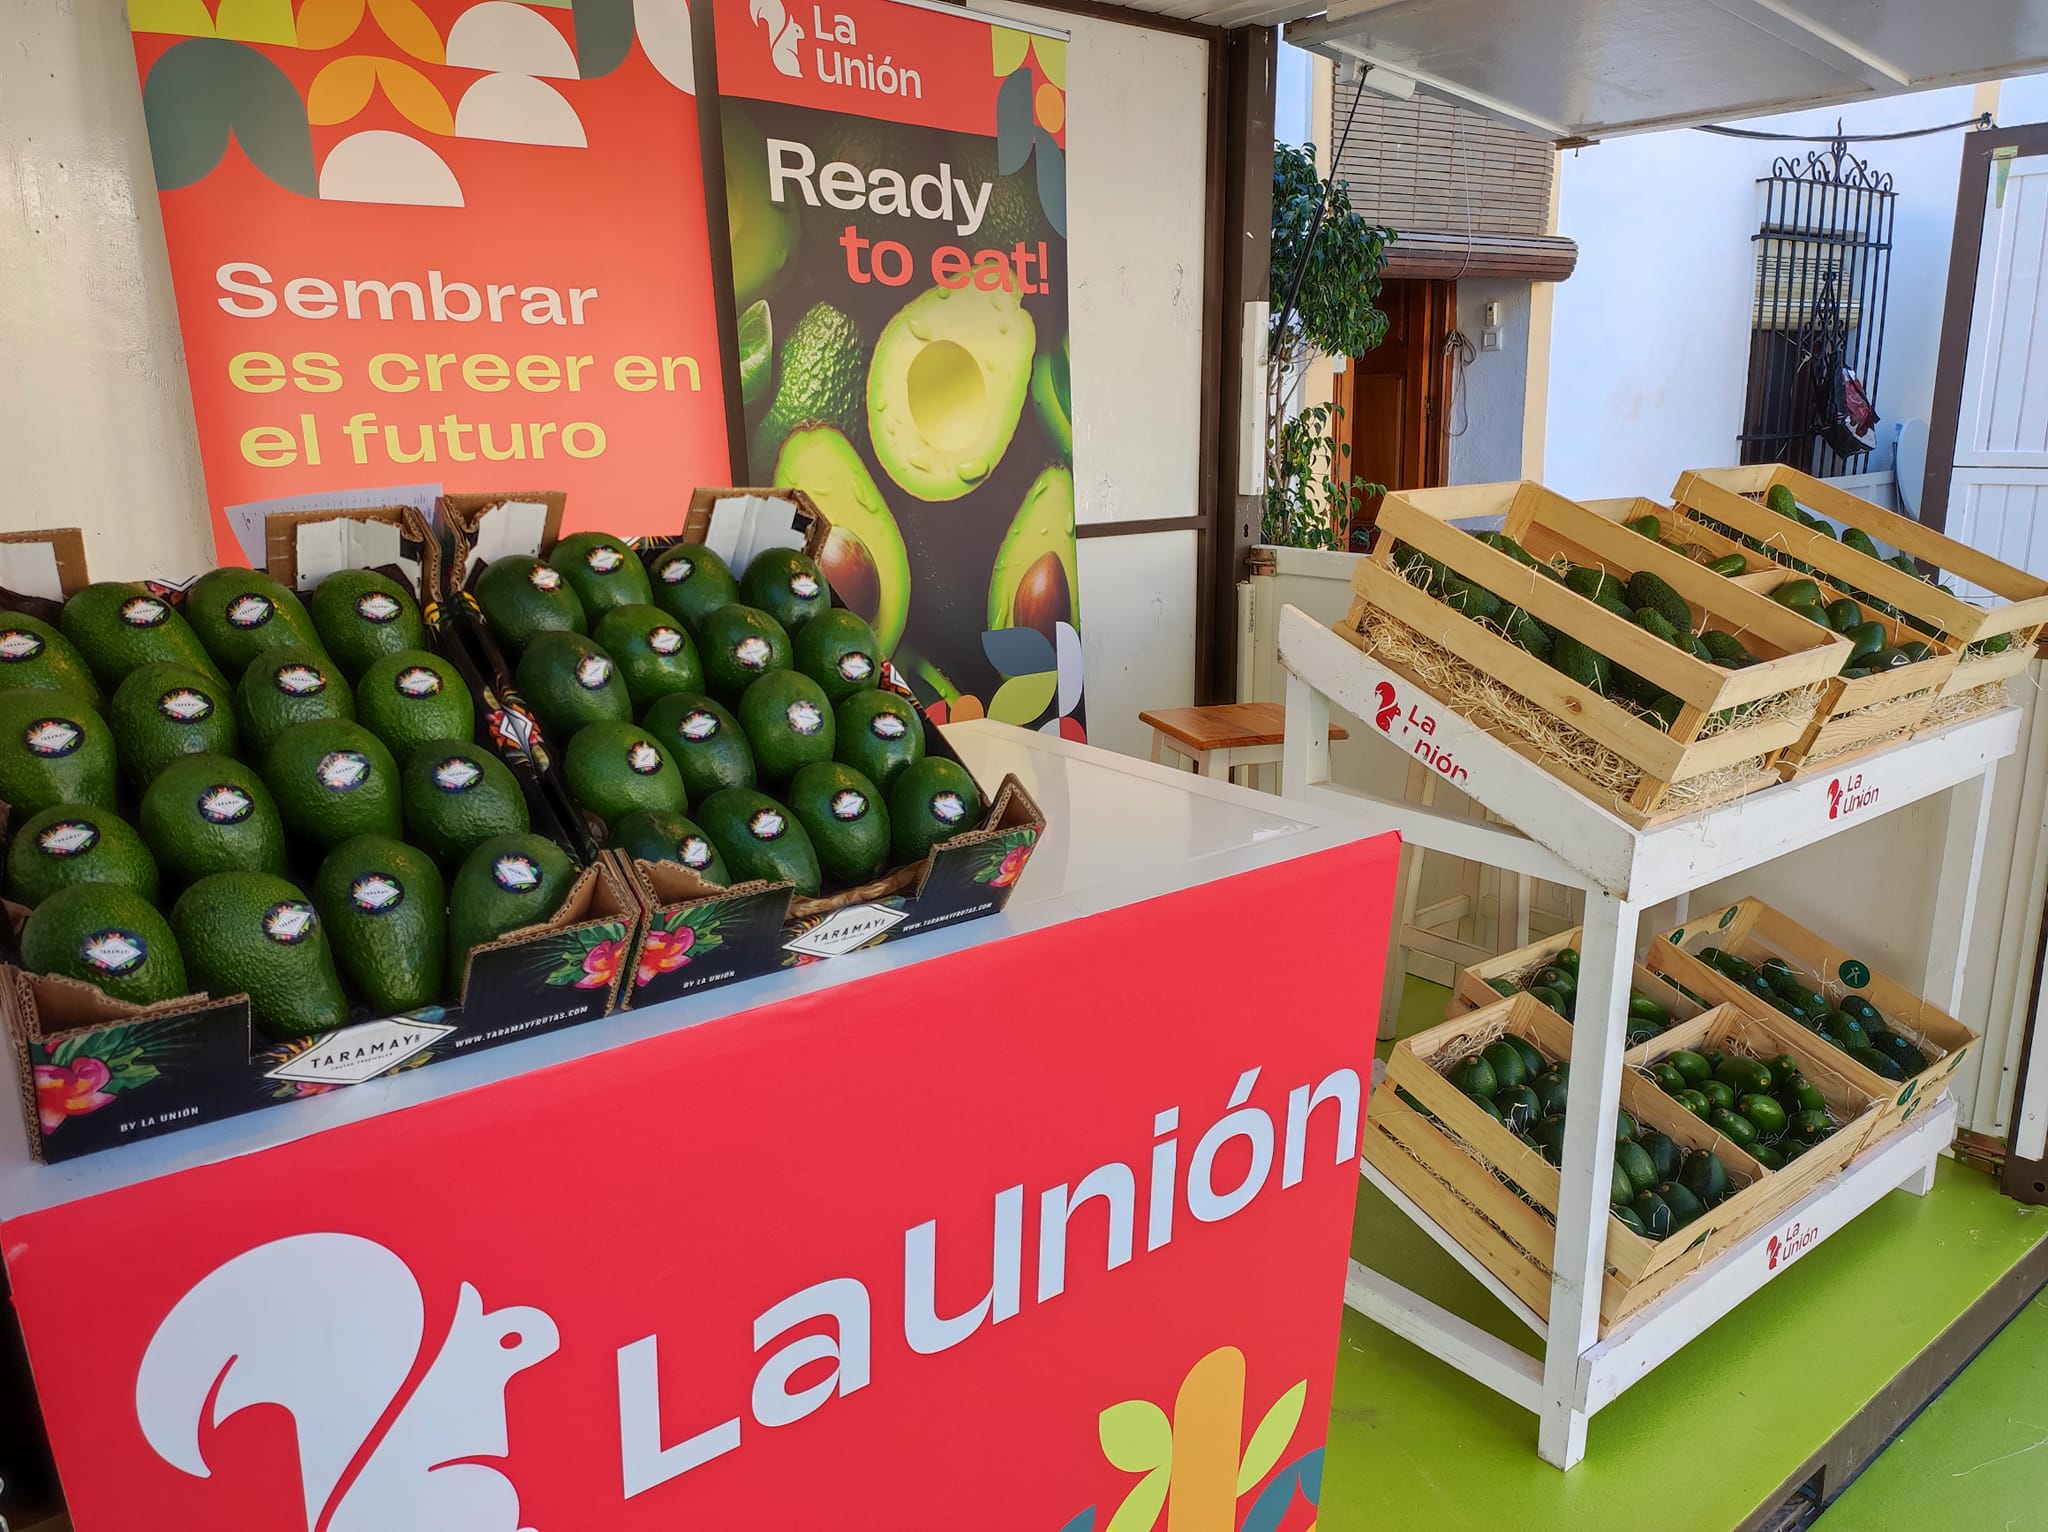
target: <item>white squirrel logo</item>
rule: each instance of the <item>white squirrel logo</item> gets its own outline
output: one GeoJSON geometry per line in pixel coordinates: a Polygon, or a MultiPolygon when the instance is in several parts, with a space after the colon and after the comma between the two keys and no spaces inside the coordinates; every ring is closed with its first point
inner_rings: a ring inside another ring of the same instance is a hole
{"type": "Polygon", "coordinates": [[[503,1473],[478,1461],[510,1454],[504,1392],[513,1377],[554,1355],[561,1341],[555,1321],[537,1308],[511,1307],[486,1312],[476,1288],[462,1284],[456,1314],[433,1362],[380,1437],[376,1428],[402,1394],[426,1341],[424,1296],[410,1268],[387,1248],[358,1236],[323,1232],[264,1244],[226,1263],[191,1289],[159,1327],[143,1359],[136,1385],[137,1419],[150,1446],[171,1466],[197,1478],[210,1478],[200,1434],[255,1404],[281,1405],[295,1420],[307,1526],[326,1532],[522,1532],[517,1489],[503,1473]],[[339,1293],[319,1322],[295,1328],[270,1322],[277,1292],[339,1293]],[[366,1446],[371,1451],[352,1479],[347,1472],[366,1446]]]}
{"type": "Polygon", "coordinates": [[[778,73],[794,78],[802,78],[799,47],[805,35],[800,25],[789,19],[782,0],[750,0],[750,16],[767,31],[772,61],[778,73]]]}

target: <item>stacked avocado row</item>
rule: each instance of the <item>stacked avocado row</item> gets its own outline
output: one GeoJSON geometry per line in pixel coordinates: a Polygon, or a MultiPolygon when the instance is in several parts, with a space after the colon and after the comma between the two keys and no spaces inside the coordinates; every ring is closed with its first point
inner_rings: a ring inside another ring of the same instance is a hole
{"type": "Polygon", "coordinates": [[[1933,650],[1927,642],[1915,640],[1892,646],[1884,624],[1867,617],[1858,601],[1845,596],[1823,604],[1823,593],[1815,580],[1802,576],[1786,582],[1770,593],[1771,599],[1828,631],[1849,638],[1852,648],[1840,674],[1843,679],[1856,679],[1933,658],[1933,650]]]}
{"type": "Polygon", "coordinates": [[[1772,957],[1757,965],[1719,947],[1702,948],[1698,957],[1740,987],[1887,1080],[1901,1082],[1923,1072],[1931,1061],[1911,1039],[1892,1029],[1877,1008],[1862,995],[1848,994],[1834,1004],[1782,958],[1772,957]]]}
{"type": "Polygon", "coordinates": [[[9,805],[8,898],[30,910],[19,945],[27,969],[85,981],[118,999],[144,1005],[203,991],[218,999],[246,992],[257,1027],[279,1039],[343,1026],[358,1006],[378,1014],[411,1013],[450,1001],[472,948],[553,916],[575,873],[562,849],[531,831],[526,802],[508,767],[472,741],[476,703],[458,670],[428,646],[421,610],[406,583],[370,569],[334,572],[305,601],[259,570],[219,569],[197,579],[181,602],[143,584],[93,583],[66,601],[54,626],[24,612],[0,612],[0,796],[9,805]]]}
{"type": "MultiPolygon", "coordinates": [[[[1679,699],[1580,640],[1455,573],[1440,561],[1402,544],[1393,549],[1393,564],[1405,577],[1453,609],[1489,628],[1589,690],[1622,703],[1666,732],[1677,720],[1683,705],[1679,699]]],[[[1677,649],[1722,668],[1739,670],[1758,660],[1736,636],[1720,629],[1694,630],[1694,618],[1685,600],[1668,582],[1649,570],[1622,577],[1590,565],[1557,566],[1537,560],[1506,533],[1492,531],[1475,534],[1480,541],[1677,649]]],[[[1716,723],[1730,722],[1740,709],[1716,714],[1716,723]]]]}
{"type": "MultiPolygon", "coordinates": [[[[1489,981],[1490,987],[1503,996],[1527,992],[1565,1020],[1574,1022],[1580,954],[1569,946],[1557,952],[1550,962],[1525,974],[1520,984],[1504,978],[1489,981]]],[[[1668,1009],[1653,996],[1631,988],[1627,1016],[1627,1046],[1634,1047],[1664,1033],[1672,1023],[1668,1009]]]]}
{"type": "Polygon", "coordinates": [[[1770,1063],[1710,1048],[1674,1050],[1652,1064],[1648,1071],[1665,1093],[1771,1170],[1778,1170],[1830,1137],[1836,1130],[1821,1091],[1805,1077],[1796,1059],[1787,1053],[1770,1063]]]}
{"type": "Polygon", "coordinates": [[[1738,576],[1748,572],[1748,562],[1744,555],[1736,553],[1717,556],[1697,545],[1666,534],[1661,518],[1654,514],[1647,514],[1625,524],[1633,531],[1700,564],[1711,572],[1728,577],[1738,576]]]}
{"type": "Polygon", "coordinates": [[[579,806],[603,825],[607,842],[646,862],[679,862],[713,885],[788,881],[804,896],[862,885],[886,870],[918,863],[935,846],[978,825],[985,807],[971,775],[954,760],[926,755],[923,719],[912,701],[881,686],[885,656],[869,623],[834,601],[826,576],[806,553],[781,547],[761,551],[737,577],[718,553],[700,544],[674,543],[646,559],[608,533],[582,532],[559,540],[546,559],[507,556],[489,563],[475,583],[474,597],[579,806]]]}

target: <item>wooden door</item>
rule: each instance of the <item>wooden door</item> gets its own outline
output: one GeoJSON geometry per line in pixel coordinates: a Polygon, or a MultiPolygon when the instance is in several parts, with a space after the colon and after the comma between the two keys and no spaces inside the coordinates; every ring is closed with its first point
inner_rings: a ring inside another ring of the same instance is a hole
{"type": "MultiPolygon", "coordinates": [[[[1335,380],[1334,397],[1345,413],[1336,435],[1351,446],[1350,471],[1393,490],[1436,487],[1445,483],[1450,363],[1444,345],[1455,323],[1455,282],[1435,280],[1388,281],[1380,301],[1389,321],[1386,341],[1363,357],[1353,358],[1335,380]]],[[[1378,499],[1366,503],[1352,526],[1353,545],[1377,517],[1378,499]]]]}

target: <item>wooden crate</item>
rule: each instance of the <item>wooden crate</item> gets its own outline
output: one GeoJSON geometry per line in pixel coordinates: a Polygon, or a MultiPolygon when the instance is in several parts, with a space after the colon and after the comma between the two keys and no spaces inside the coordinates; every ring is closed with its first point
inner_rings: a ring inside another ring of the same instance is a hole
{"type": "MultiPolygon", "coordinates": [[[[1405,1150],[1424,1164],[1435,1193],[1418,1197],[1370,1148],[1366,1156],[1451,1231],[1471,1223],[1473,1212],[1513,1238],[1467,1246],[1539,1313],[1547,1313],[1555,1231],[1550,1227],[1561,1195],[1561,1172],[1485,1113],[1438,1071],[1501,1035],[1523,1036],[1550,1061],[1568,1058],[1572,1033],[1568,1024],[1528,995],[1518,995],[1397,1042],[1388,1060],[1387,1083],[1405,1091],[1436,1121],[1410,1113],[1435,1136],[1433,1141],[1411,1126],[1405,1150]],[[1531,1282],[1517,1266],[1538,1268],[1541,1281],[1531,1282]],[[1445,1204],[1462,1200],[1462,1214],[1445,1204]]],[[[1686,1149],[1707,1149],[1719,1156],[1740,1189],[1681,1232],[1659,1242],[1640,1236],[1609,1216],[1602,1320],[1603,1328],[1670,1288],[1755,1227],[1748,1200],[1767,1174],[1752,1157],[1666,1096],[1645,1078],[1630,1072],[1621,1079],[1621,1105],[1638,1123],[1664,1133],[1686,1149]]],[[[1385,1089],[1373,1093],[1370,1116],[1392,1117],[1385,1089]]]]}
{"type": "Polygon", "coordinates": [[[1741,575],[1722,577],[1739,586],[1766,591],[1775,587],[1774,573],[1781,567],[1765,557],[1735,543],[1686,514],[1684,509],[1649,497],[1639,496],[1602,499],[1581,502],[1585,507],[1604,518],[1625,525],[1650,514],[1659,518],[1664,545],[1702,567],[1730,553],[1743,555],[1748,566],[1741,575]]]}
{"type": "MultiPolygon", "coordinates": [[[[1388,494],[1381,508],[1374,554],[1354,567],[1352,612],[1336,630],[1363,648],[1376,611],[1534,705],[1537,716],[1607,753],[1627,789],[1600,785],[1528,729],[1512,728],[1498,719],[1474,719],[1519,753],[1637,827],[1688,813],[1777,779],[1770,768],[1808,730],[1823,682],[1838,673],[1849,649],[1845,639],[1822,633],[1799,616],[1532,482],[1388,494]],[[1392,564],[1395,543],[1405,544],[1678,697],[1683,709],[1669,732],[1636,708],[1587,688],[1411,583],[1392,564]],[[1761,660],[1741,670],[1723,669],[1654,637],[1451,524],[1457,520],[1503,516],[1505,530],[1536,558],[1600,566],[1621,579],[1645,569],[1660,576],[1686,600],[1698,627],[1720,627],[1738,636],[1761,660]],[[1714,713],[1744,705],[1780,703],[1767,718],[1708,731],[1714,713]],[[1699,798],[1672,789],[1733,767],[1737,776],[1714,796],[1699,798]]],[[[1455,711],[1454,703],[1408,665],[1381,651],[1374,658],[1455,711]]]]}
{"type": "Polygon", "coordinates": [[[1849,994],[1862,995],[1883,1014],[1889,1027],[1910,1039],[1930,1060],[1928,1069],[1903,1083],[1883,1078],[1801,1028],[1792,1028],[1824,1053],[1867,1076],[1872,1089],[1887,1101],[1877,1132],[1880,1137],[1913,1116],[1922,1105],[1932,1105],[1979,1036],[1970,1028],[1854,956],[1756,899],[1748,898],[1698,917],[1650,942],[1648,966],[1705,998],[1738,1005],[1771,1021],[1785,1020],[1768,1002],[1742,988],[1696,955],[1703,947],[1719,947],[1758,965],[1774,955],[1790,965],[1806,985],[1834,1002],[1849,994]]]}
{"type": "MultiPolygon", "coordinates": [[[[1446,1012],[1447,1020],[1496,1003],[1504,997],[1492,987],[1492,979],[1519,980],[1523,975],[1550,964],[1560,951],[1578,947],[1583,928],[1573,928],[1458,971],[1446,1012]]],[[[1632,986],[1665,1006],[1675,1022],[1689,1019],[1707,1008],[1676,990],[1666,979],[1639,961],[1632,967],[1632,986]]]]}
{"type": "Polygon", "coordinates": [[[2048,618],[2048,582],[1835,486],[1782,465],[1754,465],[1749,467],[1690,471],[1680,478],[1673,497],[1697,517],[1715,520],[1809,566],[1853,599],[1879,598],[1928,623],[1960,650],[1982,640],[2011,634],[2013,644],[1999,655],[1961,656],[1939,694],[1944,700],[2003,682],[2027,668],[2048,618]],[[1918,578],[1771,511],[1762,501],[1775,485],[1783,485],[1812,513],[1864,531],[1876,540],[1998,596],[2004,604],[1988,607],[1961,600],[1918,578]]]}

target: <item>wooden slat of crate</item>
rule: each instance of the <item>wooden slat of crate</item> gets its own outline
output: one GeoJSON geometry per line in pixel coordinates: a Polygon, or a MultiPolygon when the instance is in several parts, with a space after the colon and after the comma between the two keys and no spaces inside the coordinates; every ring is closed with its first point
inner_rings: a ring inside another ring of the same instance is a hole
{"type": "Polygon", "coordinates": [[[1930,1059],[1928,1068],[1905,1082],[1889,1081],[1800,1028],[1812,1045],[1835,1058],[1886,1102],[1876,1135],[1883,1136],[1937,1098],[1979,1035],[1948,1013],[1760,900],[1750,898],[1706,913],[1650,942],[1648,965],[1701,996],[1736,1005],[1768,1020],[1783,1021],[1783,1015],[1696,956],[1701,947],[1717,946],[1759,966],[1768,957],[1780,957],[1802,975],[1802,981],[1834,1002],[1849,994],[1863,995],[1884,1017],[1888,1027],[1908,1037],[1930,1059]],[[1851,985],[1843,976],[1844,970],[1868,975],[1861,985],[1851,985]]]}
{"type": "Polygon", "coordinates": [[[1666,546],[1678,541],[1698,550],[1697,554],[1673,548],[1694,563],[1703,567],[1732,553],[1743,557],[1747,566],[1742,574],[1722,577],[1734,584],[1763,593],[1773,588],[1772,577],[1782,567],[1729,539],[1676,507],[1648,497],[1638,496],[1579,502],[1605,519],[1627,524],[1650,514],[1658,517],[1666,546]]]}
{"type": "MultiPolygon", "coordinates": [[[[1491,979],[1512,978],[1548,964],[1559,952],[1578,946],[1583,928],[1574,928],[1458,970],[1446,1012],[1447,1020],[1498,1002],[1503,996],[1491,987],[1491,979]]],[[[1639,961],[1633,966],[1632,988],[1663,1004],[1674,1020],[1686,1020],[1706,1009],[1672,987],[1663,977],[1639,961]]]]}

